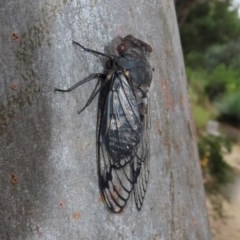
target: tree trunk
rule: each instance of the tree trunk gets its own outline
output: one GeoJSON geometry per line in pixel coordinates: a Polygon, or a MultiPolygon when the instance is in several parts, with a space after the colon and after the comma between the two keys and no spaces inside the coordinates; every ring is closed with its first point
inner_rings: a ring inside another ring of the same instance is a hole
{"type": "Polygon", "coordinates": [[[196,137],[189,107],[183,58],[174,8],[174,1],[100,0],[24,0],[2,0],[0,11],[1,33],[0,53],[1,57],[0,114],[0,185],[1,189],[0,202],[0,239],[45,239],[49,240],[56,239],[162,239],[166,240],[183,239],[211,239],[205,205],[204,192],[196,145],[196,137]],[[153,82],[150,91],[150,112],[151,118],[150,141],[151,150],[150,171],[150,178],[144,203],[141,211],[137,211],[132,198],[128,202],[127,206],[121,214],[111,214],[105,207],[101,199],[98,186],[96,151],[96,139],[97,99],[79,116],[76,112],[81,109],[95,86],[94,80],[68,94],[54,93],[54,87],[67,88],[85,77],[90,73],[103,71],[101,59],[72,45],[72,39],[90,48],[104,52],[104,48],[118,35],[131,34],[154,47],[150,62],[154,69],[153,82]]]}

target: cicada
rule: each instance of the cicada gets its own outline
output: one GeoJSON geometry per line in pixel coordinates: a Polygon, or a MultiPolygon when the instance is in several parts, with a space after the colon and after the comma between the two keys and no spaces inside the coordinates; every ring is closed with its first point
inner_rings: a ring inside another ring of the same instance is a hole
{"type": "Polygon", "coordinates": [[[90,104],[97,94],[99,94],[98,107],[97,134],[97,161],[99,182],[99,186],[104,203],[111,212],[118,213],[122,211],[126,205],[131,195],[133,194],[137,210],[141,209],[145,195],[149,178],[149,162],[150,156],[149,137],[150,119],[148,95],[149,90],[152,80],[152,69],[148,59],[152,49],[150,45],[130,35],[125,36],[127,37],[120,38],[120,42],[117,48],[118,55],[110,55],[87,48],[77,42],[73,41],[74,44],[80,47],[85,51],[107,58],[106,67],[104,73],[93,73],[66,90],[56,88],[55,91],[66,92],[70,92],[79,86],[93,79],[97,79],[96,85],[91,95],[84,106],[79,112],[80,113],[90,104]]]}

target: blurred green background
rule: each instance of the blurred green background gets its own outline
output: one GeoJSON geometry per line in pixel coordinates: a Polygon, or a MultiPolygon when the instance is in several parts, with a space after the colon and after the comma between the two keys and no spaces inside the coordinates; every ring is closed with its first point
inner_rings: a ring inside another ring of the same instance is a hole
{"type": "MultiPolygon", "coordinates": [[[[188,89],[193,111],[198,137],[199,154],[202,168],[206,192],[208,196],[211,200],[219,217],[224,215],[220,196],[224,196],[223,186],[228,184],[234,180],[235,173],[236,169],[225,159],[230,154],[233,147],[238,146],[240,156],[239,138],[240,140],[240,27],[239,8],[238,1],[224,0],[175,0],[176,10],[185,61],[188,84],[188,89]]],[[[230,237],[226,239],[234,239],[230,237]]]]}
{"type": "Polygon", "coordinates": [[[199,144],[199,154],[205,171],[207,167],[208,172],[216,183],[224,184],[229,181],[229,167],[224,162],[224,153],[231,151],[231,143],[238,141],[238,130],[240,126],[240,21],[237,8],[231,0],[193,0],[189,1],[185,0],[176,0],[176,9],[186,68],[190,98],[192,105],[193,113],[197,129],[199,144]]]}

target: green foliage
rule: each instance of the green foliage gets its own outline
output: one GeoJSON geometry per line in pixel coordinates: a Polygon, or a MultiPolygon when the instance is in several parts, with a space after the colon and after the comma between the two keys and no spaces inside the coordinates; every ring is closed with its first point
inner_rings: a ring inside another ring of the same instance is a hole
{"type": "Polygon", "coordinates": [[[223,185],[232,181],[234,177],[232,169],[226,162],[224,156],[231,151],[231,144],[227,138],[205,135],[207,122],[211,119],[219,118],[217,119],[236,125],[237,122],[240,128],[240,39],[240,20],[238,17],[237,10],[231,10],[231,0],[193,0],[189,1],[183,0],[176,0],[176,7],[177,15],[185,60],[187,67],[187,71],[189,91],[194,117],[199,135],[199,152],[205,183],[205,188],[209,195],[214,209],[219,216],[223,216],[222,194],[221,189],[223,185]]]}
{"type": "Polygon", "coordinates": [[[213,70],[213,71],[208,74],[207,79],[207,83],[204,89],[210,100],[212,101],[226,93],[232,91],[236,91],[234,90],[240,89],[240,81],[239,83],[240,76],[240,72],[236,70],[229,68],[228,69],[225,65],[221,64],[222,65],[217,65],[213,70]]]}
{"type": "Polygon", "coordinates": [[[203,92],[203,87],[206,83],[206,76],[207,78],[206,72],[205,70],[200,68],[198,69],[194,69],[187,67],[186,70],[188,81],[191,84],[189,85],[194,87],[193,88],[197,90],[198,93],[202,94],[203,92]]]}
{"type": "Polygon", "coordinates": [[[207,159],[208,161],[207,167],[206,167],[208,172],[211,176],[213,179],[214,185],[216,189],[221,185],[224,184],[228,183],[233,180],[232,179],[232,173],[231,168],[224,160],[224,154],[229,153],[231,150],[231,142],[225,138],[221,137],[210,136],[206,136],[202,138],[201,138],[199,142],[199,153],[200,159],[207,159]]]}
{"type": "MultiPolygon", "coordinates": [[[[187,12],[185,7],[182,11],[189,13],[185,17],[184,24],[180,25],[180,30],[184,53],[187,54],[192,51],[196,51],[201,52],[205,51],[208,47],[214,44],[222,44],[237,38],[240,33],[240,25],[237,13],[237,10],[230,10],[229,7],[231,1],[222,1],[214,0],[210,1],[206,0],[196,1],[195,0],[194,5],[188,5],[192,10],[187,12]]],[[[179,6],[182,1],[184,5],[185,0],[179,0],[179,6]]],[[[177,11],[180,15],[179,10],[177,5],[177,11]]]]}
{"type": "Polygon", "coordinates": [[[221,121],[240,128],[240,72],[233,69],[226,68],[226,65],[218,65],[210,74],[205,70],[201,69],[197,69],[193,70],[191,68],[187,68],[187,73],[189,85],[189,93],[191,101],[193,108],[193,114],[198,130],[204,130],[209,119],[213,119],[216,118],[221,121]]]}
{"type": "Polygon", "coordinates": [[[205,87],[208,82],[207,73],[207,72],[201,69],[195,70],[190,69],[192,68],[187,68],[187,73],[189,84],[189,94],[192,106],[194,121],[195,119],[196,126],[198,130],[205,130],[206,126],[207,123],[209,119],[213,119],[215,116],[215,112],[210,103],[208,97],[205,93],[205,87]]]}
{"type": "Polygon", "coordinates": [[[224,96],[216,102],[216,106],[219,112],[218,120],[229,124],[238,127],[240,127],[240,96],[239,92],[235,92],[235,93],[232,92],[224,96]]]}
{"type": "Polygon", "coordinates": [[[210,115],[209,111],[205,108],[199,105],[195,105],[197,106],[194,106],[193,110],[193,114],[195,121],[195,123],[198,129],[205,129],[206,127],[206,125],[210,117],[210,115]]]}
{"type": "Polygon", "coordinates": [[[235,42],[235,40],[223,45],[214,45],[210,47],[207,51],[205,55],[205,65],[208,70],[211,71],[217,67],[219,65],[223,64],[227,67],[234,70],[239,71],[240,61],[240,38],[238,38],[235,42]]]}
{"type": "Polygon", "coordinates": [[[204,63],[205,58],[204,54],[202,52],[194,51],[194,50],[185,55],[185,57],[188,67],[189,65],[192,69],[196,69],[200,67],[203,68],[205,67],[205,61],[204,63]]]}

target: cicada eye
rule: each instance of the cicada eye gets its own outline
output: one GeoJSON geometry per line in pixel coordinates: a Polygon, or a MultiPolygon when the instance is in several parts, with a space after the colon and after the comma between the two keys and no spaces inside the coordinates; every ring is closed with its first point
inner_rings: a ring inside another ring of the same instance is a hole
{"type": "Polygon", "coordinates": [[[146,45],[145,48],[146,51],[150,53],[152,52],[152,47],[150,45],[146,45]]]}
{"type": "Polygon", "coordinates": [[[128,47],[126,43],[122,43],[118,45],[117,50],[119,53],[120,54],[121,54],[127,51],[128,47]]]}

